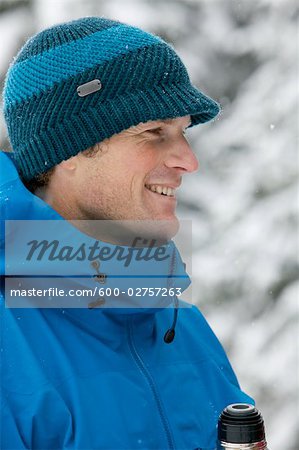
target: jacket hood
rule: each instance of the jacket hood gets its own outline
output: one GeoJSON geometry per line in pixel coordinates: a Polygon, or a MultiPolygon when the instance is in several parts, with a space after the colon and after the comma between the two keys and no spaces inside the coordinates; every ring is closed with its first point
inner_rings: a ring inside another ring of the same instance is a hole
{"type": "Polygon", "coordinates": [[[13,161],[13,154],[0,152],[1,177],[0,181],[1,233],[1,274],[6,274],[6,301],[10,307],[67,308],[106,308],[122,313],[143,312],[157,310],[171,305],[184,290],[189,286],[191,282],[177,248],[171,239],[162,248],[163,257],[157,258],[156,247],[135,248],[117,245],[97,240],[81,232],[61,216],[44,201],[27,190],[20,178],[13,161]],[[57,296],[57,290],[49,290],[47,296],[36,297],[25,295],[14,297],[8,295],[12,288],[24,292],[33,287],[42,290],[57,288],[67,293],[71,291],[80,292],[88,289],[91,295],[57,296]],[[101,251],[106,257],[95,258],[101,251]],[[89,251],[96,248],[98,253],[89,251]]]}

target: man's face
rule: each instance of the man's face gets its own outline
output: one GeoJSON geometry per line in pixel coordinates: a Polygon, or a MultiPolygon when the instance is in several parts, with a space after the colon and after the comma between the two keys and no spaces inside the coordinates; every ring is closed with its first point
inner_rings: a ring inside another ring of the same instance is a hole
{"type": "Polygon", "coordinates": [[[174,225],[178,222],[175,214],[176,206],[176,190],[180,185],[184,174],[195,172],[198,168],[198,162],[183,133],[190,123],[190,116],[163,121],[152,121],[134,126],[112,137],[101,144],[102,148],[94,157],[87,157],[81,154],[70,159],[75,166],[70,179],[72,198],[72,202],[76,218],[87,220],[97,219],[120,220],[160,220],[171,221],[174,225]]]}

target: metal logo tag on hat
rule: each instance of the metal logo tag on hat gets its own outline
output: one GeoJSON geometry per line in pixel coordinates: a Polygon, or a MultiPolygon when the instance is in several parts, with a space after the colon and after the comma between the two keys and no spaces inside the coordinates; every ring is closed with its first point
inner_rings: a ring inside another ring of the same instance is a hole
{"type": "Polygon", "coordinates": [[[102,86],[101,82],[99,79],[95,79],[93,80],[88,82],[79,86],[78,85],[77,92],[80,97],[83,97],[100,90],[102,86]]]}

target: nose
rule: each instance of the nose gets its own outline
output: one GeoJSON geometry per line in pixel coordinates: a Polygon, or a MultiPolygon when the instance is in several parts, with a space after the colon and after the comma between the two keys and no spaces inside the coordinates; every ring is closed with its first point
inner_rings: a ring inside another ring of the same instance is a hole
{"type": "Polygon", "coordinates": [[[183,136],[182,139],[177,140],[175,144],[171,148],[168,153],[165,159],[165,165],[170,168],[175,168],[180,170],[181,174],[188,173],[196,172],[199,168],[199,162],[187,140],[183,136]]]}

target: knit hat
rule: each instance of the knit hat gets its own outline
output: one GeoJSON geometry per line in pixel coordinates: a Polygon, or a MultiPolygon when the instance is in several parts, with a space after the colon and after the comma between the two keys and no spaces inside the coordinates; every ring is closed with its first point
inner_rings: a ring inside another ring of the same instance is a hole
{"type": "Polygon", "coordinates": [[[24,179],[28,180],[101,141],[134,125],[152,120],[180,117],[191,114],[192,126],[209,121],[219,113],[219,105],[192,85],[185,67],[173,48],[159,37],[132,26],[100,17],[86,17],[53,26],[40,32],[28,40],[13,60],[6,75],[3,96],[4,114],[17,168],[24,179]]]}

